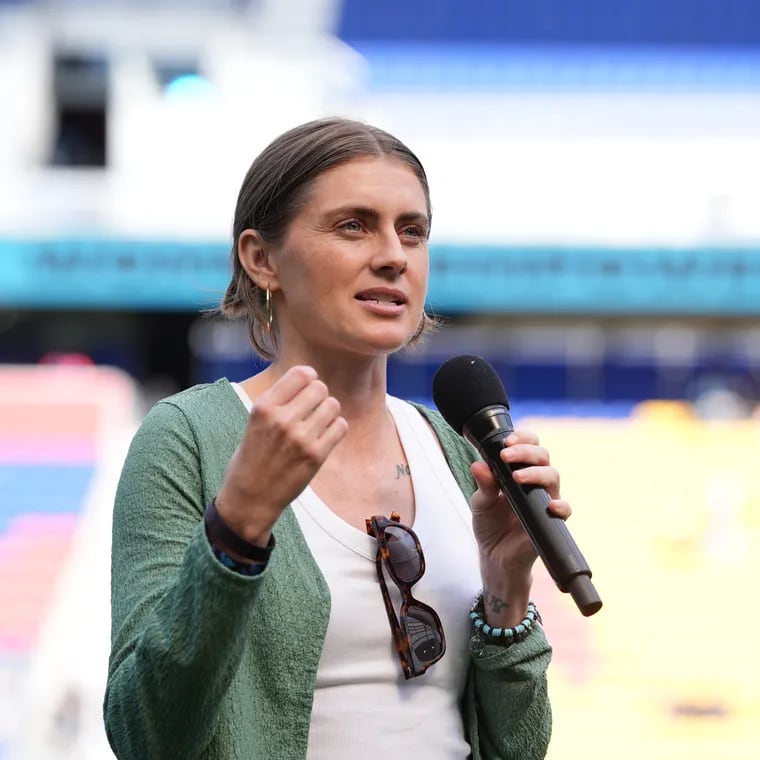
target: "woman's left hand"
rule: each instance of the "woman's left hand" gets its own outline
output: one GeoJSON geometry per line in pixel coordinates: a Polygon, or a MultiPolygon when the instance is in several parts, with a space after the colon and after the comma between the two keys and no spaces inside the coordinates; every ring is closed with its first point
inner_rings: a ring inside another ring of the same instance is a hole
{"type": "MultiPolygon", "coordinates": [[[[484,585],[496,577],[499,587],[530,585],[531,569],[538,555],[525,531],[487,465],[483,461],[472,464],[472,473],[479,487],[472,497],[473,529],[480,550],[481,570],[484,576],[484,585]]],[[[513,467],[520,465],[513,473],[514,480],[522,485],[541,486],[548,492],[551,498],[548,507],[553,513],[565,520],[571,515],[570,504],[560,497],[560,477],[558,471],[551,466],[549,452],[539,445],[538,437],[530,431],[514,431],[505,440],[506,445],[501,452],[502,460],[513,467]]]]}

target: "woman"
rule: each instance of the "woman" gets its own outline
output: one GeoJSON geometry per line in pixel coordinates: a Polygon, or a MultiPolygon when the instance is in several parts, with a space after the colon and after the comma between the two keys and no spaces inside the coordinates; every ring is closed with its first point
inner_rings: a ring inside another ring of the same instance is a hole
{"type": "MultiPolygon", "coordinates": [[[[387,356],[417,340],[432,322],[424,313],[431,213],[426,174],[416,157],[399,140],[376,128],[339,118],[303,124],[279,137],[255,160],[242,184],[234,220],[233,276],[221,309],[227,316],[247,318],[252,342],[271,363],[265,370],[238,384],[223,379],[170,397],[153,407],[133,440],[118,489],[114,513],[112,647],[104,712],[109,740],[119,758],[385,758],[535,758],[545,756],[551,721],[545,674],[551,654],[529,597],[535,552],[483,462],[435,413],[386,396],[387,356]],[[471,618],[486,623],[471,643],[471,618]],[[470,616],[470,604],[481,588],[482,593],[470,616]],[[423,645],[413,638],[421,627],[423,645]]],[[[557,474],[533,434],[516,432],[507,442],[505,460],[527,464],[515,477],[549,490],[555,514],[569,516],[570,506],[559,498],[557,474]]]]}

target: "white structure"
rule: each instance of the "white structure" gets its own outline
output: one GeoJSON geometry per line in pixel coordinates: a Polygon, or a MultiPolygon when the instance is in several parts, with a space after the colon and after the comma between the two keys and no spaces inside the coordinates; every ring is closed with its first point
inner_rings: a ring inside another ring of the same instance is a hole
{"type": "Polygon", "coordinates": [[[0,11],[0,236],[45,236],[70,232],[135,237],[227,239],[234,201],[247,166],[264,144],[284,129],[314,117],[336,113],[368,120],[397,133],[419,154],[430,174],[435,212],[434,240],[445,241],[537,242],[568,244],[655,245],[747,244],[759,242],[760,93],[750,88],[723,91],[638,88],[615,92],[587,91],[411,92],[371,89],[367,62],[332,35],[340,5],[338,0],[263,0],[247,3],[30,3],[0,11]],[[52,56],[56,49],[103,55],[109,60],[107,122],[108,165],[105,170],[48,168],[54,120],[50,101],[52,56]],[[155,72],[156,63],[194,61],[205,85],[175,95],[162,89],[155,72]]]}

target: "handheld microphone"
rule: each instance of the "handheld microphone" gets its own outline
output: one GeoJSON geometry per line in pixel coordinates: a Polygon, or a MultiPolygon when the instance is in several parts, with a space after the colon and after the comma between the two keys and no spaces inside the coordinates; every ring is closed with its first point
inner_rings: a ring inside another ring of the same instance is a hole
{"type": "Polygon", "coordinates": [[[569,532],[565,521],[547,510],[551,498],[545,489],[535,486],[523,486],[512,478],[513,468],[499,457],[505,440],[514,429],[509,412],[509,404],[505,390],[497,374],[488,362],[477,356],[462,355],[448,360],[437,370],[432,383],[433,400],[448,424],[476,447],[493,474],[558,588],[565,593],[569,592],[583,615],[590,616],[602,608],[602,602],[591,581],[591,571],[569,532]]]}

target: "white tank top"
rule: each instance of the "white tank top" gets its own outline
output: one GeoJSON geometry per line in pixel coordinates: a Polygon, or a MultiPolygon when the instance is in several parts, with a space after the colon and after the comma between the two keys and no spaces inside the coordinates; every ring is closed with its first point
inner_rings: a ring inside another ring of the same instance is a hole
{"type": "MultiPolygon", "coordinates": [[[[459,709],[469,661],[469,605],[481,586],[476,543],[472,534],[470,509],[445,460],[435,436],[420,413],[409,404],[388,395],[387,402],[410,468],[415,500],[415,522],[413,528],[422,545],[426,564],[425,574],[412,590],[414,597],[435,609],[441,619],[446,639],[446,653],[421,676],[405,680],[395,647],[376,571],[376,540],[336,516],[308,486],[292,505],[309,546],[327,582],[331,595],[330,619],[318,668],[309,739],[307,760],[404,760],[462,760],[470,754],[459,709]]],[[[392,581],[387,585],[398,610],[400,596],[392,581]]],[[[248,408],[251,404],[240,387],[235,387],[248,408]]],[[[394,505],[388,505],[385,515],[389,517],[394,505]]]]}

